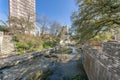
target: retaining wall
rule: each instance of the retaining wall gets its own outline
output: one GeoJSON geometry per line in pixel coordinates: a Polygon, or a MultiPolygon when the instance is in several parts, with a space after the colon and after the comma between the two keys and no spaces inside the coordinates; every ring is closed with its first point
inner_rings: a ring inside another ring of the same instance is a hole
{"type": "Polygon", "coordinates": [[[114,42],[107,42],[103,44],[102,50],[98,51],[98,50],[91,48],[93,47],[87,46],[83,46],[83,65],[87,74],[87,75],[89,79],[90,80],[120,80],[120,43],[114,42]]]}

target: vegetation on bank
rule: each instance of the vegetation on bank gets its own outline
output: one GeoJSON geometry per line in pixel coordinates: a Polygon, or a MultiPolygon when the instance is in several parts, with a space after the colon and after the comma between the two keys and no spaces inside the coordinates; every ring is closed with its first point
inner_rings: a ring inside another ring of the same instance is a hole
{"type": "Polygon", "coordinates": [[[74,12],[73,13],[71,17],[71,18],[73,22],[72,31],[73,29],[74,35],[74,39],[80,43],[84,43],[86,42],[92,38],[94,38],[91,40],[99,41],[99,40],[101,41],[102,38],[103,41],[104,40],[103,35],[106,39],[107,41],[107,38],[108,34],[104,34],[103,32],[108,32],[111,31],[114,35],[111,36],[115,36],[117,34],[120,24],[120,17],[119,13],[120,13],[119,11],[120,7],[120,0],[109,0],[111,1],[107,0],[77,0],[77,2],[76,2],[78,6],[78,11],[74,12]],[[101,39],[98,39],[98,35],[101,39]],[[103,37],[102,35],[102,37],[101,37],[101,35],[102,32],[103,37]],[[115,31],[112,31],[110,30],[114,30],[115,31]]]}
{"type": "Polygon", "coordinates": [[[13,39],[15,42],[15,47],[17,48],[18,54],[21,54],[31,52],[37,51],[50,48],[55,46],[59,44],[58,43],[57,41],[50,38],[46,39],[47,38],[41,38],[40,36],[26,35],[16,34],[13,38],[13,39]]]}
{"type": "Polygon", "coordinates": [[[112,34],[108,33],[100,33],[98,34],[92,38],[87,41],[88,44],[92,46],[101,46],[103,42],[107,41],[111,41],[114,40],[114,36],[112,34]]]}
{"type": "Polygon", "coordinates": [[[3,33],[10,32],[10,30],[8,26],[6,26],[0,25],[0,31],[5,32],[3,33]]]}
{"type": "Polygon", "coordinates": [[[55,21],[51,22],[53,21],[49,21],[46,17],[41,18],[43,19],[38,19],[37,22],[39,25],[39,27],[34,24],[34,22],[32,22],[29,20],[32,15],[30,15],[29,14],[28,19],[22,18],[24,17],[19,18],[12,16],[10,17],[9,21],[11,25],[10,26],[10,32],[13,33],[13,39],[15,42],[15,46],[18,52],[18,54],[29,53],[27,52],[32,52],[40,50],[47,49],[53,47],[57,45],[59,45],[60,39],[63,38],[62,35],[63,37],[66,32],[66,30],[65,32],[66,26],[61,26],[61,24],[55,21]],[[39,30],[41,31],[37,34],[37,30],[38,32],[39,30]],[[31,34],[33,33],[36,34],[36,35],[31,34]]]}

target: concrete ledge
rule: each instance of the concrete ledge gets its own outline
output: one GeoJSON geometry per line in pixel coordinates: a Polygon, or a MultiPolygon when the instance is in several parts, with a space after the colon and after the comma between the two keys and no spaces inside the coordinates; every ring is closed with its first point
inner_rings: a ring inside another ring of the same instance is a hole
{"type": "Polygon", "coordinates": [[[52,48],[41,51],[30,53],[28,53],[21,55],[14,56],[3,59],[0,60],[0,69],[7,68],[5,67],[10,67],[18,64],[31,59],[42,55],[45,53],[48,53],[54,50],[60,48],[58,47],[54,47],[56,48],[52,48]]]}

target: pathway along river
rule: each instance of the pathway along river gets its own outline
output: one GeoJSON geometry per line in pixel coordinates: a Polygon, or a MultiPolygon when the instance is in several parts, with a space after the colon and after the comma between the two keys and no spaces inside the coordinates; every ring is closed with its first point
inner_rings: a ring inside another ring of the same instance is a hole
{"type": "Polygon", "coordinates": [[[45,53],[44,55],[36,57],[36,58],[30,60],[19,64],[15,66],[10,67],[0,70],[0,80],[88,80],[87,76],[84,70],[82,63],[82,59],[80,54],[81,52],[80,50],[76,49],[73,47],[68,47],[69,49],[71,48],[72,50],[72,52],[68,54],[59,54],[62,53],[66,50],[61,50],[56,52],[52,51],[51,53],[45,53]],[[57,53],[58,52],[60,53],[57,53]]]}

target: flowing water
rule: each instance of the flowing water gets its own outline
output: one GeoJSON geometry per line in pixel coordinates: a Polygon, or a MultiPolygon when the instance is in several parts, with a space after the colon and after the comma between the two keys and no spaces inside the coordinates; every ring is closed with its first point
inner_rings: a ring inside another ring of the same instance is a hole
{"type": "MultiPolygon", "coordinates": [[[[65,60],[62,61],[57,59],[60,59],[59,56],[62,56],[60,55],[57,57],[52,57],[40,56],[30,60],[23,63],[18,64],[18,65],[7,68],[0,70],[0,80],[88,80],[88,79],[85,72],[83,67],[82,65],[80,52],[76,52],[78,51],[73,47],[69,47],[72,49],[72,53],[65,55],[65,59],[66,58],[67,58],[66,62],[65,60]],[[43,72],[46,70],[48,70],[49,69],[51,73],[50,74],[45,76],[47,78],[40,78],[40,77],[42,73],[47,74],[43,72]],[[42,72],[38,75],[37,74],[37,78],[30,78],[35,75],[38,71],[42,72]]],[[[60,57],[63,58],[64,56],[60,57]]]]}
{"type": "Polygon", "coordinates": [[[59,62],[60,63],[56,63],[56,65],[52,68],[53,74],[47,79],[52,80],[88,80],[87,76],[85,72],[82,64],[81,59],[80,53],[78,53],[74,47],[69,47],[72,49],[72,53],[70,54],[69,55],[71,59],[67,62],[63,63],[59,62]]]}

